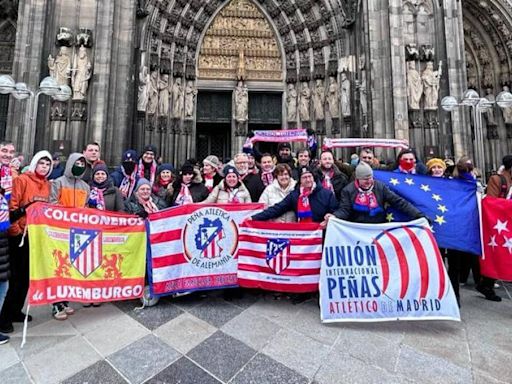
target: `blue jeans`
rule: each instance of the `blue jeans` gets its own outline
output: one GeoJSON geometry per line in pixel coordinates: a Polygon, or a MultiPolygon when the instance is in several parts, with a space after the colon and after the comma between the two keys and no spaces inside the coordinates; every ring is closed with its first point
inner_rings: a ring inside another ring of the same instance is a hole
{"type": "Polygon", "coordinates": [[[0,281],[0,311],[2,307],[8,290],[9,282],[7,281],[0,281]]]}

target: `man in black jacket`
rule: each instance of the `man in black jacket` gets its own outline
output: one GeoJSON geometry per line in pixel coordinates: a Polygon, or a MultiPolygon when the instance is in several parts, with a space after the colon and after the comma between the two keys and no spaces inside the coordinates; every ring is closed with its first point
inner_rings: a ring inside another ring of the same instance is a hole
{"type": "Polygon", "coordinates": [[[362,223],[382,223],[386,222],[386,213],[384,207],[386,202],[387,203],[411,217],[416,218],[424,217],[424,215],[410,203],[390,190],[385,184],[373,178],[373,170],[367,163],[360,162],[355,171],[355,175],[356,179],[344,188],[341,194],[341,201],[337,210],[332,214],[328,214],[324,217],[327,221],[332,216],[348,221],[362,223]]]}
{"type": "Polygon", "coordinates": [[[331,190],[334,194],[338,202],[340,201],[341,197],[341,192],[348,183],[348,178],[334,163],[334,157],[332,152],[328,150],[321,152],[320,159],[320,163],[318,167],[315,171],[315,175],[316,177],[324,188],[331,190]]]}

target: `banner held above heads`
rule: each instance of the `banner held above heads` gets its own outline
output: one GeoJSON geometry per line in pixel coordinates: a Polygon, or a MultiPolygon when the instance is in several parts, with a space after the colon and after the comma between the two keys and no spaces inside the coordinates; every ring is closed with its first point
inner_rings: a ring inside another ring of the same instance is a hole
{"type": "Polygon", "coordinates": [[[373,147],[394,148],[398,148],[405,149],[409,148],[409,144],[407,140],[395,139],[364,138],[324,138],[323,147],[325,149],[343,148],[360,147],[373,147]]]}
{"type": "Polygon", "coordinates": [[[317,292],[322,254],[322,231],[317,223],[300,224],[296,223],[287,223],[246,221],[241,224],[240,228],[238,262],[238,282],[241,287],[261,289],[282,292],[302,293],[311,292],[317,292]]]}
{"type": "Polygon", "coordinates": [[[195,291],[197,290],[225,288],[238,286],[237,277],[237,259],[239,236],[239,225],[245,218],[258,212],[263,208],[263,204],[190,204],[149,215],[149,235],[151,247],[151,253],[148,262],[148,272],[152,296],[162,296],[174,293],[195,291]]]}
{"type": "Polygon", "coordinates": [[[31,206],[27,211],[27,219],[30,248],[30,286],[28,296],[29,303],[36,305],[49,304],[57,301],[100,302],[134,299],[142,296],[144,284],[146,245],[145,221],[135,216],[125,215],[103,211],[98,215],[98,210],[88,209],[67,208],[48,204],[38,203],[31,206]]]}
{"type": "Polygon", "coordinates": [[[426,220],[422,219],[407,223],[369,224],[353,223],[331,218],[328,225],[323,252],[320,282],[320,296],[321,318],[323,322],[350,321],[432,320],[453,320],[460,321],[460,315],[456,299],[445,269],[438,247],[426,220]]]}
{"type": "Polygon", "coordinates": [[[308,139],[307,129],[292,129],[290,130],[261,130],[253,131],[254,135],[252,137],[248,137],[244,146],[249,146],[258,141],[279,143],[286,142],[304,141],[305,143],[308,139]]]}
{"type": "MultiPolygon", "coordinates": [[[[422,175],[416,175],[394,172],[374,171],[374,177],[383,182],[393,191],[410,202],[423,213],[432,220],[434,235],[439,246],[445,248],[459,250],[477,255],[481,255],[479,200],[476,183],[461,180],[440,178],[422,175]]],[[[407,221],[411,218],[393,209],[388,209],[388,221],[407,221]]]]}

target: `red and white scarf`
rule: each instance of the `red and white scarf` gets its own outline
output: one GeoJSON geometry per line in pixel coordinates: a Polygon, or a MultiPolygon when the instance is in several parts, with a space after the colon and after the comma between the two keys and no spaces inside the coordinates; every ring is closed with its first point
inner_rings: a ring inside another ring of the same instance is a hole
{"type": "Polygon", "coordinates": [[[333,192],[334,192],[334,189],[331,181],[334,175],[334,170],[332,169],[323,173],[324,175],[324,179],[322,180],[322,184],[323,188],[327,189],[333,192]]]}
{"type": "Polygon", "coordinates": [[[265,187],[269,185],[273,182],[274,178],[273,174],[275,167],[271,169],[273,170],[267,171],[261,170],[261,179],[265,187]]]}
{"type": "Polygon", "coordinates": [[[213,190],[214,186],[214,175],[210,175],[204,174],[204,184],[210,193],[213,190]]]}
{"type": "Polygon", "coordinates": [[[138,199],[139,204],[141,205],[148,214],[151,213],[158,212],[158,208],[154,203],[152,200],[151,196],[149,199],[145,201],[140,199],[138,199]]]}
{"type": "Polygon", "coordinates": [[[104,193],[105,188],[101,189],[102,188],[92,187],[90,193],[89,201],[94,202],[95,204],[95,208],[101,210],[105,210],[105,203],[104,196],[103,191],[104,193]]]}
{"type": "MultiPolygon", "coordinates": [[[[153,185],[156,177],[157,171],[157,165],[156,161],[151,162],[150,175],[148,179],[151,185],[152,187],[153,185]]],[[[144,163],[142,159],[140,159],[138,165],[138,169],[139,177],[141,178],[145,178],[145,169],[146,163],[144,163]]]]}
{"type": "Polygon", "coordinates": [[[175,204],[180,206],[193,203],[193,200],[188,185],[182,183],[181,186],[180,191],[176,199],[175,204]]]}
{"type": "Polygon", "coordinates": [[[297,216],[299,222],[313,222],[312,216],[312,212],[309,200],[309,196],[310,196],[314,188],[310,189],[306,189],[301,186],[299,196],[297,204],[297,216]]]}
{"type": "Polygon", "coordinates": [[[12,173],[11,169],[9,165],[3,165],[1,166],[0,175],[0,187],[3,189],[4,193],[4,198],[8,201],[9,201],[11,196],[12,190],[13,181],[12,177],[12,173]]]}
{"type": "Polygon", "coordinates": [[[137,174],[137,169],[136,169],[129,175],[126,174],[124,169],[125,168],[121,167],[122,172],[124,177],[120,184],[119,189],[122,194],[123,198],[126,199],[130,197],[136,185],[136,179],[135,175],[137,174]]]}
{"type": "Polygon", "coordinates": [[[226,188],[226,192],[228,192],[228,203],[240,203],[240,201],[237,195],[239,191],[239,188],[226,188]]]}

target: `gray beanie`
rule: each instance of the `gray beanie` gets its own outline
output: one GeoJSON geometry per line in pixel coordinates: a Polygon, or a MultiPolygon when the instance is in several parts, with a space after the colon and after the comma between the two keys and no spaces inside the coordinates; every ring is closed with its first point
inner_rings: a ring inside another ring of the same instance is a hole
{"type": "Polygon", "coordinates": [[[203,160],[203,164],[208,164],[214,168],[217,169],[219,169],[222,164],[221,163],[217,156],[213,155],[209,155],[203,160]]]}
{"type": "Polygon", "coordinates": [[[364,179],[368,177],[373,176],[373,171],[371,167],[366,163],[362,161],[357,165],[357,166],[355,170],[355,178],[358,179],[364,179]]]}
{"type": "Polygon", "coordinates": [[[151,186],[151,185],[150,181],[144,178],[140,178],[137,182],[135,189],[135,193],[142,185],[147,185],[151,186]]]}

